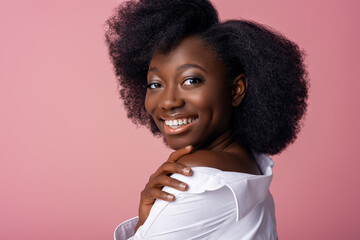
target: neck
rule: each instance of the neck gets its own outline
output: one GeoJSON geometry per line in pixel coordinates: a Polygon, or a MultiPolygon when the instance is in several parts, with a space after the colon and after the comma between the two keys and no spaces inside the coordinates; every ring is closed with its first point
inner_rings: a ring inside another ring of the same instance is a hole
{"type": "Polygon", "coordinates": [[[201,150],[220,151],[226,151],[236,142],[234,137],[232,133],[233,131],[230,129],[229,129],[214,140],[208,143],[202,145],[196,146],[195,145],[195,150],[201,150]]]}

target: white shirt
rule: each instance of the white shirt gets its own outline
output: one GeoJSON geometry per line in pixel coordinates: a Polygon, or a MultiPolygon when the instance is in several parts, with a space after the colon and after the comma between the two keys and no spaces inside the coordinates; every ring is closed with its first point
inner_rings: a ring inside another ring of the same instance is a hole
{"type": "Polygon", "coordinates": [[[172,177],[188,184],[189,188],[184,192],[166,186],[162,190],[175,195],[175,201],[171,202],[156,200],[145,223],[139,227],[134,236],[134,231],[138,218],[131,219],[120,224],[116,229],[114,235],[114,240],[137,240],[141,239],[162,240],[171,240],[214,239],[218,240],[259,239],[270,240],[277,239],[275,212],[273,199],[269,191],[269,186],[271,182],[273,162],[271,158],[265,154],[253,152],[255,158],[261,171],[262,175],[254,175],[236,172],[224,171],[208,167],[192,167],[193,175],[189,177],[179,174],[173,174],[172,177]]]}

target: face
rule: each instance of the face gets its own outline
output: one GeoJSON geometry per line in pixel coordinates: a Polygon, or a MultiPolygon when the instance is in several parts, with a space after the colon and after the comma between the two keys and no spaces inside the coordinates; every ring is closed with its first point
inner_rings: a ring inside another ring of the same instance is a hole
{"type": "Polygon", "coordinates": [[[226,69],[216,57],[215,53],[198,37],[192,36],[186,38],[172,51],[168,54],[155,54],[150,63],[147,76],[148,85],[145,102],[145,107],[148,113],[151,115],[157,126],[164,136],[168,144],[171,148],[176,149],[190,145],[196,147],[209,145],[230,129],[232,105],[231,90],[226,81],[226,69]]]}

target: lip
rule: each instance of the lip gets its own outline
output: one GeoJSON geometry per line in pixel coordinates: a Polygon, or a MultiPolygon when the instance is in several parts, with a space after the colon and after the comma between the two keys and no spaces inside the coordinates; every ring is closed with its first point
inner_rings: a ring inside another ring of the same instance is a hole
{"type": "Polygon", "coordinates": [[[164,133],[168,135],[176,135],[185,133],[189,131],[192,127],[198,120],[198,119],[188,124],[178,127],[174,129],[165,124],[165,121],[163,120],[161,121],[163,125],[164,133]]]}

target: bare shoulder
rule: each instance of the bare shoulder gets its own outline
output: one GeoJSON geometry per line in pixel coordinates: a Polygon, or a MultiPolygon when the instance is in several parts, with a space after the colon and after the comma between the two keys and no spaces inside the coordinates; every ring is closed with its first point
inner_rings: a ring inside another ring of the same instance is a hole
{"type": "Polygon", "coordinates": [[[177,162],[181,163],[190,167],[196,167],[200,166],[207,167],[212,167],[216,168],[221,160],[221,156],[219,156],[219,153],[211,151],[205,150],[198,150],[198,151],[188,154],[182,156],[177,162]]]}
{"type": "Polygon", "coordinates": [[[209,167],[218,169],[224,171],[231,171],[247,173],[256,175],[260,174],[257,166],[254,160],[250,158],[243,156],[238,156],[232,153],[220,151],[197,150],[197,151],[183,156],[176,161],[190,167],[209,167]]]}

